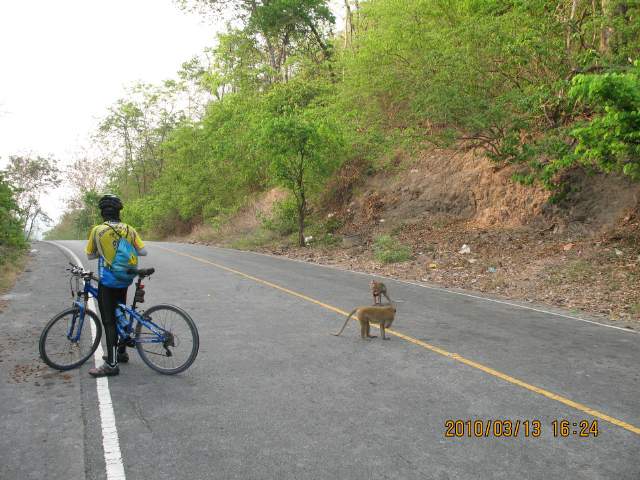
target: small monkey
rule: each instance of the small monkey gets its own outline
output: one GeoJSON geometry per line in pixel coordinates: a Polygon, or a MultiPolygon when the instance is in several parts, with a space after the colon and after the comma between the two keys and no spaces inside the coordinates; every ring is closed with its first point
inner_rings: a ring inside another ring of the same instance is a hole
{"type": "Polygon", "coordinates": [[[362,339],[377,337],[370,335],[370,323],[374,323],[379,325],[381,333],[382,340],[389,340],[385,335],[385,328],[390,327],[394,320],[396,311],[394,305],[386,305],[382,306],[361,306],[354,309],[348,316],[340,331],[331,335],[338,336],[342,333],[351,317],[355,315],[360,324],[361,334],[362,339]]]}
{"type": "Polygon", "coordinates": [[[372,280],[369,284],[374,301],[374,305],[382,305],[382,295],[384,295],[388,302],[392,305],[392,302],[387,293],[387,289],[384,283],[372,280]]]}

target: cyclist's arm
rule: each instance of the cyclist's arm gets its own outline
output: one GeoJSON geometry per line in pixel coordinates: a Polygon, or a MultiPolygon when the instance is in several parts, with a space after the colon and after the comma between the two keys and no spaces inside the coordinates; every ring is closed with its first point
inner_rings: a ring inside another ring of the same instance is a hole
{"type": "Polygon", "coordinates": [[[93,227],[90,233],[88,241],[86,246],[85,251],[89,260],[97,259],[99,255],[96,244],[96,239],[95,235],[96,227],[93,227]]]}
{"type": "Polygon", "coordinates": [[[136,230],[132,228],[133,240],[133,245],[136,250],[137,254],[140,256],[145,256],[149,253],[148,252],[145,247],[144,243],[139,235],[136,230]]]}

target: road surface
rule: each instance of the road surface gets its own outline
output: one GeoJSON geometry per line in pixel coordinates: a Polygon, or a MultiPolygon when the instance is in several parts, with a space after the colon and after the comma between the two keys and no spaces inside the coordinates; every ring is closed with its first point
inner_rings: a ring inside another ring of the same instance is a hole
{"type": "MultiPolygon", "coordinates": [[[[97,382],[86,373],[93,361],[66,375],[49,369],[37,359],[37,338],[47,319],[70,304],[65,266],[70,256],[55,244],[40,242],[27,270],[8,297],[10,304],[0,315],[0,411],[4,433],[0,437],[0,479],[116,479],[165,479],[640,479],[640,336],[636,333],[576,320],[569,315],[540,311],[434,288],[386,280],[392,298],[401,300],[390,340],[361,340],[354,322],[340,338],[332,336],[353,306],[370,303],[368,276],[264,255],[193,245],[150,242],[143,266],[154,266],[157,272],[147,283],[146,307],[158,303],[175,303],[190,312],[200,331],[200,353],[194,365],[183,374],[167,378],[148,369],[134,351],[118,377],[109,378],[107,394],[113,406],[115,429],[110,429],[98,412],[97,382]],[[458,424],[462,437],[446,437],[446,420],[476,421],[458,424]],[[553,420],[569,422],[568,437],[554,436],[553,420]],[[582,420],[598,427],[598,436],[578,436],[582,420]],[[120,446],[115,455],[104,450],[113,450],[112,435],[120,446]],[[107,465],[119,457],[122,466],[107,465]],[[479,425],[480,435],[467,431],[479,425]]],[[[83,242],[58,242],[79,257],[87,268],[97,268],[83,256],[83,242]]]]}

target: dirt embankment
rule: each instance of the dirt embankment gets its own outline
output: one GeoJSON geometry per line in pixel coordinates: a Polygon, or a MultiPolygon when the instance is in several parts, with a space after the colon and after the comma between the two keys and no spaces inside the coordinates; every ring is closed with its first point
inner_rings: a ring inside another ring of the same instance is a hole
{"type": "MultiPolygon", "coordinates": [[[[340,246],[301,248],[283,244],[262,248],[273,253],[385,275],[496,294],[511,298],[548,304],[604,316],[618,324],[640,329],[640,209],[640,186],[623,178],[574,172],[571,179],[572,191],[560,204],[550,204],[548,191],[538,187],[525,187],[512,181],[513,168],[499,168],[487,159],[469,152],[430,151],[402,164],[395,173],[384,172],[368,177],[362,182],[343,181],[349,190],[323,214],[339,218],[344,226],[335,234],[343,240],[340,246]],[[406,262],[385,265],[375,261],[372,252],[373,239],[384,234],[390,234],[412,249],[413,257],[406,262]]],[[[267,196],[232,222],[234,233],[248,232],[257,225],[253,210],[264,211],[275,198],[267,196]]],[[[344,172],[343,180],[354,172],[344,172]]]]}

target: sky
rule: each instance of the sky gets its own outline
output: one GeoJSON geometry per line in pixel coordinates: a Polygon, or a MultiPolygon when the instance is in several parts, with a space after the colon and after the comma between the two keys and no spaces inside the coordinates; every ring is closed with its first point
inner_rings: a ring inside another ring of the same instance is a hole
{"type": "MultiPolygon", "coordinates": [[[[17,154],[52,155],[63,165],[69,164],[77,153],[90,144],[90,135],[110,105],[123,95],[126,87],[138,81],[153,83],[174,77],[182,63],[215,43],[215,36],[221,27],[210,20],[206,23],[199,15],[185,13],[171,0],[5,0],[0,3],[0,169],[6,167],[8,156],[17,154]]],[[[46,196],[45,210],[52,218],[58,219],[64,208],[64,199],[69,193],[64,187],[46,196]]]]}
{"type": "MultiPolygon", "coordinates": [[[[33,155],[52,156],[58,160],[61,167],[68,165],[86,149],[90,149],[90,136],[110,106],[125,94],[125,88],[137,82],[156,83],[175,76],[181,64],[214,44],[217,33],[224,29],[224,22],[183,11],[171,0],[0,0],[0,169],[6,167],[9,155],[33,155]]],[[[70,194],[69,187],[64,185],[43,197],[45,212],[55,221],[61,217],[70,194]]],[[[330,4],[337,15],[337,29],[341,27],[341,1],[331,0],[330,4]]]]}

